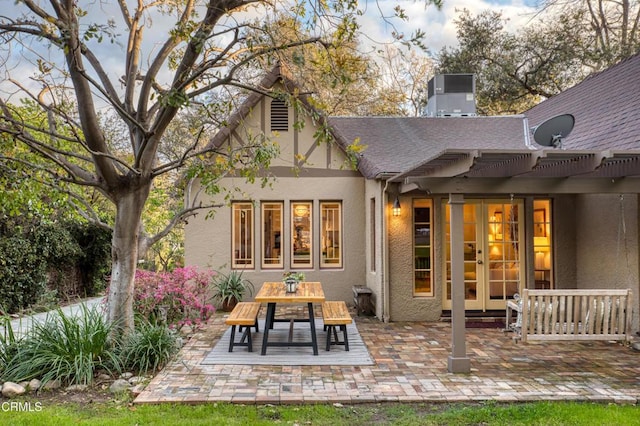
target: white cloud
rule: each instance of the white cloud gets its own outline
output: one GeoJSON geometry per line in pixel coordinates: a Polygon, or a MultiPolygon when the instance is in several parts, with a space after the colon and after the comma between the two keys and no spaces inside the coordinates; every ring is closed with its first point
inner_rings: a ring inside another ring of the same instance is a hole
{"type": "Polygon", "coordinates": [[[394,29],[392,25],[385,23],[381,17],[381,13],[386,16],[394,16],[394,7],[398,4],[404,9],[408,17],[408,21],[392,20],[398,30],[408,35],[419,28],[426,33],[426,45],[432,53],[436,53],[444,46],[457,46],[455,20],[464,9],[469,10],[474,15],[488,9],[501,11],[504,18],[509,18],[507,29],[514,30],[525,25],[531,18],[534,9],[526,5],[524,0],[495,1],[479,0],[444,0],[444,4],[441,10],[431,5],[427,6],[419,0],[377,0],[361,0],[361,7],[367,11],[360,21],[361,27],[370,39],[380,42],[386,42],[391,41],[391,33],[394,29]]]}

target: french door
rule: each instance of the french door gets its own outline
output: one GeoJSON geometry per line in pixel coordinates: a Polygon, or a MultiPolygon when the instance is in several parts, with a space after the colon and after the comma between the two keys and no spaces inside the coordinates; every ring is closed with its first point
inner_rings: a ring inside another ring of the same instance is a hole
{"type": "MultiPolygon", "coordinates": [[[[464,265],[465,309],[472,310],[484,310],[505,309],[506,300],[512,298],[513,294],[521,291],[524,275],[523,247],[522,240],[523,205],[521,200],[466,200],[464,207],[463,229],[464,241],[464,265]]],[[[445,274],[445,290],[443,294],[443,309],[451,309],[451,286],[450,213],[449,206],[445,203],[443,210],[445,216],[443,221],[445,240],[444,270],[445,274]]]]}

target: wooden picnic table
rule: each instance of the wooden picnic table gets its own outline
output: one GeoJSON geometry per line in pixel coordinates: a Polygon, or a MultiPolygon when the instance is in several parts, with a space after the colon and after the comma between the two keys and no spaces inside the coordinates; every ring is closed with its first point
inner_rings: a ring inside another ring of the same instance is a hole
{"type": "Polygon", "coordinates": [[[300,282],[295,293],[287,293],[284,282],[265,282],[260,290],[255,297],[255,302],[267,303],[267,311],[262,344],[261,355],[265,355],[268,346],[289,347],[313,347],[313,355],[318,355],[318,348],[316,334],[314,313],[313,306],[314,303],[321,303],[325,301],[324,293],[320,282],[300,282]],[[310,327],[311,337],[311,341],[291,341],[292,328],[290,330],[290,337],[288,342],[269,342],[268,337],[275,321],[286,321],[291,323],[291,328],[295,322],[308,322],[310,327]],[[275,319],[276,304],[285,303],[296,304],[307,303],[308,319],[275,319]]]}

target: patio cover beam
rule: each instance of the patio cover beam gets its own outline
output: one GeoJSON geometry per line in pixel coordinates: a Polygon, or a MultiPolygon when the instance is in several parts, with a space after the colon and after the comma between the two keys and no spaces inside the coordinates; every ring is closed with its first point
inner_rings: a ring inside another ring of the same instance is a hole
{"type": "MultiPolygon", "coordinates": [[[[603,150],[552,150],[548,149],[538,150],[494,150],[447,149],[428,159],[411,166],[407,170],[392,177],[390,181],[407,183],[417,178],[471,178],[475,179],[504,178],[541,178],[545,179],[576,178],[608,178],[619,179],[625,177],[640,177],[640,150],[613,151],[603,150]]],[[[592,192],[587,189],[579,192],[592,192]]]]}
{"type": "Polygon", "coordinates": [[[431,194],[457,193],[472,194],[503,194],[507,193],[528,194],[592,194],[597,193],[604,194],[608,193],[615,194],[632,193],[636,194],[640,192],[640,178],[636,177],[614,178],[528,178],[524,177],[502,178],[466,178],[462,177],[446,178],[414,177],[406,177],[400,188],[401,192],[409,191],[417,187],[421,190],[431,194]]]}

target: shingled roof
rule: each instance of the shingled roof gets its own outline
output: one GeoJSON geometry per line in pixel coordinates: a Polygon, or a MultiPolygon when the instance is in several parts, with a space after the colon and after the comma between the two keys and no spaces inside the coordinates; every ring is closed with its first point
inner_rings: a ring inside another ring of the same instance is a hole
{"type": "Polygon", "coordinates": [[[451,117],[445,118],[411,117],[330,117],[328,121],[336,139],[342,145],[351,144],[357,137],[362,144],[367,146],[360,159],[358,166],[361,173],[368,178],[374,178],[383,174],[396,174],[410,170],[447,150],[456,149],[505,149],[522,150],[527,149],[527,131],[524,116],[502,116],[500,117],[451,117]]]}
{"type": "Polygon", "coordinates": [[[548,119],[561,114],[572,114],[575,118],[575,126],[569,136],[563,140],[563,148],[571,150],[587,149],[618,150],[640,149],[640,53],[586,79],[572,88],[542,102],[525,113],[531,126],[538,125],[548,119]]]}

